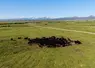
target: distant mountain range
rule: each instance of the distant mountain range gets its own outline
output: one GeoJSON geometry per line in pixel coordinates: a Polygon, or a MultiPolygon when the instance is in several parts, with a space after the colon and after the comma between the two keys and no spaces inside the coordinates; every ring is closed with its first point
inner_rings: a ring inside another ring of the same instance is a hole
{"type": "Polygon", "coordinates": [[[10,19],[0,19],[0,21],[15,21],[13,20],[18,21],[31,20],[95,20],[95,16],[91,15],[92,16],[84,17],[70,17],[58,18],[51,18],[47,17],[35,18],[22,18],[10,19]]]}

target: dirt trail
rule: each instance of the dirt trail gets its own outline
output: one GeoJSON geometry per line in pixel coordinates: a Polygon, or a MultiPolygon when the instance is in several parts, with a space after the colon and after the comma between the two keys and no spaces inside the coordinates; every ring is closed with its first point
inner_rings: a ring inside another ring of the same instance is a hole
{"type": "Polygon", "coordinates": [[[60,28],[53,27],[49,27],[37,26],[33,26],[36,27],[44,28],[57,30],[64,31],[75,32],[82,33],[95,35],[95,33],[92,32],[82,31],[73,30],[60,28]]]}

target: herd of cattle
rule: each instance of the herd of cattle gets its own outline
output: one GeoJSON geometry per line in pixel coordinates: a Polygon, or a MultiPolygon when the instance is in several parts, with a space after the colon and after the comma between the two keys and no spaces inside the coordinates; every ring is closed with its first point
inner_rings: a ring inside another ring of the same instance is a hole
{"type": "Polygon", "coordinates": [[[67,39],[63,37],[60,38],[53,36],[49,37],[45,37],[32,39],[28,38],[29,37],[23,38],[27,40],[28,40],[28,44],[31,45],[35,44],[40,45],[38,46],[42,48],[43,47],[50,47],[48,48],[55,47],[60,47],[71,46],[75,44],[83,44],[78,40],[74,41],[68,38],[67,39]]]}
{"type": "MultiPolygon", "coordinates": [[[[56,47],[60,47],[71,46],[75,44],[83,44],[78,40],[74,41],[76,40],[72,40],[68,38],[60,37],[60,38],[53,36],[49,37],[36,38],[32,39],[32,38],[25,37],[24,40],[28,40],[28,45],[32,45],[31,46],[34,44],[40,45],[38,46],[42,48],[43,47],[49,47],[47,48],[56,47]]],[[[20,37],[18,37],[18,39],[23,39],[20,37]]],[[[14,40],[12,37],[11,40],[14,40]]]]}

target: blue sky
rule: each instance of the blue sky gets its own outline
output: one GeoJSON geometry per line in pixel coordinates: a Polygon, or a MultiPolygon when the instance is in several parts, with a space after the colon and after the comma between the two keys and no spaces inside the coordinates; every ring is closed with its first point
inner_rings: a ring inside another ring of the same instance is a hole
{"type": "Polygon", "coordinates": [[[80,16],[84,16],[95,15],[95,0],[0,0],[0,17],[1,19],[6,18],[15,18],[30,17],[65,17],[80,16]]]}

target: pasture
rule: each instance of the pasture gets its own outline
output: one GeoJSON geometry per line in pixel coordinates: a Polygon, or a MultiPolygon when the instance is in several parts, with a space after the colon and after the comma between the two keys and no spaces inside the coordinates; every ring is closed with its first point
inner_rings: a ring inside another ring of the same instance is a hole
{"type": "Polygon", "coordinates": [[[47,23],[43,22],[39,23],[35,23],[17,24],[6,24],[0,25],[0,68],[94,68],[95,66],[95,35],[93,34],[79,32],[68,31],[62,30],[49,29],[45,28],[36,27],[36,26],[47,27],[57,28],[64,29],[80,31],[92,32],[93,33],[95,32],[95,21],[62,21],[57,23],[56,24],[54,20],[53,23],[47,23]],[[41,37],[49,37],[51,36],[55,36],[60,37],[71,38],[73,40],[79,40],[83,43],[81,45],[77,45],[65,47],[55,48],[40,48],[35,44],[34,46],[30,46],[28,45],[26,40],[23,39],[26,37],[32,38],[41,37]],[[16,41],[12,41],[11,39],[12,38],[16,41]],[[18,39],[18,37],[21,37],[21,39],[18,39]],[[45,25],[46,24],[48,25],[45,25]]]}

